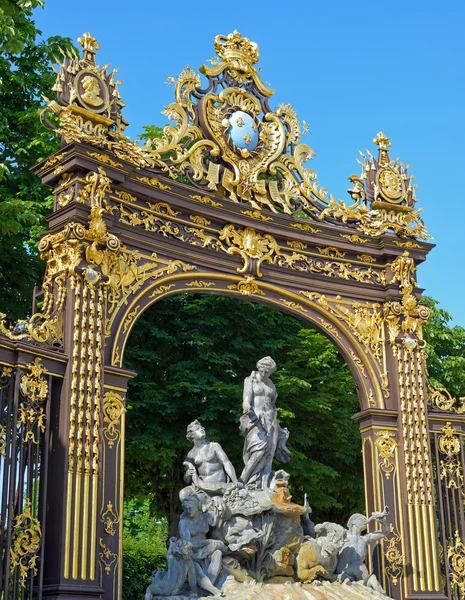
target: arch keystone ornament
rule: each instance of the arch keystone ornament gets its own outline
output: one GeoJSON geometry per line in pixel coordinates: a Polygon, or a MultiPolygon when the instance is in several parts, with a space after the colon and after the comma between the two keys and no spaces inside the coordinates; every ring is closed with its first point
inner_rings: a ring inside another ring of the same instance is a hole
{"type": "Polygon", "coordinates": [[[48,100],[41,119],[60,137],[62,148],[36,166],[35,171],[54,192],[54,210],[49,219],[50,231],[40,240],[39,251],[46,264],[41,308],[28,319],[9,326],[0,314],[0,459],[8,491],[1,500],[3,587],[4,599],[23,593],[55,599],[121,599],[125,398],[129,379],[136,375],[123,367],[125,345],[135,322],[150,305],[167,296],[182,293],[214,293],[249,299],[289,312],[328,336],[347,361],[357,384],[361,409],[357,416],[362,438],[367,514],[390,507],[388,537],[372,550],[370,564],[390,598],[430,600],[463,597],[464,491],[464,403],[428,381],[422,330],[430,311],[421,304],[415,271],[432,249],[407,165],[390,157],[391,141],[381,132],[374,139],[378,154],[361,153],[361,174],[350,176],[349,201],[334,199],[307,164],[316,153],[302,139],[305,133],[291,104],[271,107],[273,92],[260,80],[258,45],[236,32],[214,38],[217,59],[198,73],[187,67],[174,80],[174,99],[163,112],[169,119],[161,138],[140,144],[127,138],[117,75],[97,63],[98,43],[89,32],[81,36],[82,55],[64,55],[54,88],[57,98],[48,100]],[[33,409],[34,423],[20,408],[33,409]],[[19,526],[31,530],[27,542],[19,526]]]}

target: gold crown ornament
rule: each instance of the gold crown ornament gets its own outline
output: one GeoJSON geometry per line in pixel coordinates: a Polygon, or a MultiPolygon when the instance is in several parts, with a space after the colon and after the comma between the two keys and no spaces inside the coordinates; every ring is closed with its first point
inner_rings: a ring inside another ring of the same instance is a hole
{"type": "Polygon", "coordinates": [[[214,45],[217,55],[226,62],[231,62],[235,60],[244,61],[250,65],[253,65],[257,63],[259,59],[259,53],[257,44],[251,41],[247,38],[242,37],[238,31],[234,30],[234,32],[227,35],[217,35],[214,40],[214,45]]]}

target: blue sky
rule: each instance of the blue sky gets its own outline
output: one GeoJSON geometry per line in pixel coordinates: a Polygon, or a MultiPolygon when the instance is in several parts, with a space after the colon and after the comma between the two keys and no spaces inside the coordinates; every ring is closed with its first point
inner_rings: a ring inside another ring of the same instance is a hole
{"type": "Polygon", "coordinates": [[[277,91],[272,100],[273,107],[282,102],[293,104],[301,120],[311,122],[311,133],[304,139],[318,155],[308,164],[317,172],[319,181],[339,199],[349,200],[347,176],[359,173],[358,150],[374,149],[372,140],[381,129],[392,141],[391,155],[413,165],[411,171],[416,175],[418,206],[424,207],[423,215],[436,247],[419,270],[419,284],[453,316],[455,323],[465,326],[465,230],[465,4],[464,0],[383,2],[372,0],[246,3],[168,1],[77,0],[46,0],[45,9],[36,9],[36,21],[45,36],[60,34],[75,39],[89,30],[100,42],[99,63],[120,67],[119,76],[124,82],[120,90],[126,104],[125,117],[130,122],[129,135],[136,138],[145,124],[165,125],[166,119],[159,113],[173,98],[173,87],[164,85],[168,75],[175,76],[188,65],[195,69],[214,56],[213,37],[219,33],[227,34],[235,29],[259,44],[263,80],[277,91]]]}

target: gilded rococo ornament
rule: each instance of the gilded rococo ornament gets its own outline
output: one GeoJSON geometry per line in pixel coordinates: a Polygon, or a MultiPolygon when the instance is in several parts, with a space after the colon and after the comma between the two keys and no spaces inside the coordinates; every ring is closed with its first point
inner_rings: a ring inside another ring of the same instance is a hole
{"type": "MultiPolygon", "coordinates": [[[[257,212],[262,208],[342,225],[356,229],[368,236],[377,236],[386,231],[394,231],[399,237],[429,238],[416,206],[415,187],[405,165],[391,159],[389,153],[391,143],[382,132],[373,141],[379,146],[377,159],[368,151],[369,159],[362,154],[362,175],[349,177],[354,187],[347,191],[355,202],[351,205],[338,201],[318,183],[316,173],[304,164],[316,155],[311,147],[300,141],[307,128],[302,129],[295,110],[289,104],[282,104],[273,110],[268,103],[274,92],[264,84],[255,65],[259,58],[258,46],[235,30],[232,34],[215,36],[214,45],[217,56],[212,66],[201,66],[200,71],[207,79],[207,84],[203,89],[200,76],[189,67],[183,70],[177,79],[169,78],[175,87],[175,101],[166,107],[164,113],[172,122],[164,128],[162,137],[140,146],[122,134],[126,125],[121,113],[123,105],[114,78],[114,72],[107,75],[106,68],[97,66],[95,55],[99,47],[95,39],[88,33],[78,40],[83,47],[82,58],[72,54],[65,57],[54,88],[58,95],[57,101],[50,101],[44,114],[46,122],[64,138],[65,142],[80,141],[111,151],[119,158],[140,167],[151,168],[172,178],[189,182],[193,186],[215,192],[235,202],[249,203],[257,212]],[[56,129],[47,119],[47,112],[58,114],[59,124],[56,129]]],[[[67,197],[63,196],[60,201],[67,202],[67,197]]]]}

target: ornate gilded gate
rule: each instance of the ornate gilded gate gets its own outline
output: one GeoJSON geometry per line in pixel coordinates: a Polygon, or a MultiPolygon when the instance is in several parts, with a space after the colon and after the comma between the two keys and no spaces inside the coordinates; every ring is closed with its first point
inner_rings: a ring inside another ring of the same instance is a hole
{"type": "Polygon", "coordinates": [[[64,61],[56,81],[57,101],[49,101],[43,120],[62,137],[62,149],[35,167],[43,182],[53,188],[55,205],[39,249],[47,264],[41,311],[10,329],[1,321],[0,360],[3,370],[0,412],[3,546],[2,586],[6,598],[35,593],[51,597],[121,597],[125,393],[128,380],[135,375],[122,367],[126,341],[135,321],[148,306],[168,295],[192,291],[246,297],[296,315],[328,336],[347,360],[357,384],[361,408],[357,416],[362,434],[367,512],[391,506],[391,532],[372,557],[381,581],[392,598],[465,598],[464,460],[465,404],[428,387],[422,327],[430,311],[420,304],[415,271],[432,247],[416,206],[415,188],[406,166],[390,158],[390,141],[380,132],[376,138],[377,156],[362,156],[360,176],[351,176],[350,203],[337,200],[318,184],[315,173],[304,165],[314,152],[299,140],[302,134],[296,113],[290,105],[268,106],[273,92],[264,85],[256,69],[258,46],[236,33],[215,38],[216,64],[200,68],[206,83],[188,67],[175,82],[175,101],[165,111],[171,121],[159,139],[143,147],[125,137],[121,98],[113,74],[96,64],[97,41],[88,33],[81,38],[82,58],[70,54],[64,61]]]}

